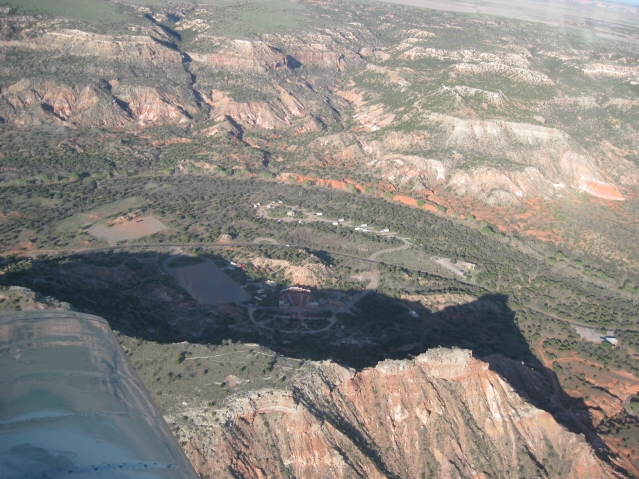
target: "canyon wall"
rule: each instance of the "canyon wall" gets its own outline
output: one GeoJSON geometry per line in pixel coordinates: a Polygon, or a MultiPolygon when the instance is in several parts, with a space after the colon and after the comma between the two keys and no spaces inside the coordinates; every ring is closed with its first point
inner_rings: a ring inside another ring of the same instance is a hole
{"type": "Polygon", "coordinates": [[[576,479],[615,477],[613,471],[598,460],[582,436],[573,434],[558,424],[550,414],[535,407],[520,397],[505,380],[467,350],[434,348],[411,360],[388,360],[358,373],[330,362],[320,363],[298,378],[288,391],[262,390],[232,401],[228,407],[216,411],[217,420],[193,425],[179,433],[187,442],[186,449],[195,467],[203,477],[218,478],[229,477],[263,478],[288,477],[320,478],[358,477],[377,478],[390,477],[413,478],[563,477],[576,479]]]}

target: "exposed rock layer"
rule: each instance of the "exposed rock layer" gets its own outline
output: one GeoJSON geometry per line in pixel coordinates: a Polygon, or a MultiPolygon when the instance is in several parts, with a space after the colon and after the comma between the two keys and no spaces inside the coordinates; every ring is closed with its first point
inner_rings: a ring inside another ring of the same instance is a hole
{"type": "Polygon", "coordinates": [[[300,477],[311,478],[330,477],[409,478],[432,477],[529,477],[548,476],[580,479],[612,477],[612,472],[598,460],[582,437],[572,434],[559,425],[549,413],[539,410],[519,397],[500,376],[466,350],[434,349],[412,360],[386,361],[357,373],[331,363],[320,364],[295,383],[290,392],[260,391],[245,399],[238,400],[227,409],[219,411],[224,425],[199,424],[186,448],[194,464],[203,477],[300,477]]]}

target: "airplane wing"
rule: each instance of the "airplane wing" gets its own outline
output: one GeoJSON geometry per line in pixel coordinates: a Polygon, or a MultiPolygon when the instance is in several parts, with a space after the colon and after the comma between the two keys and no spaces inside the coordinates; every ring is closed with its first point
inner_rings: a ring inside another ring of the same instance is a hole
{"type": "Polygon", "coordinates": [[[193,479],[199,478],[120,347],[107,322],[102,318],[70,311],[43,310],[6,313],[0,313],[0,477],[5,478],[67,478],[80,477],[120,479],[139,478],[193,479]]]}

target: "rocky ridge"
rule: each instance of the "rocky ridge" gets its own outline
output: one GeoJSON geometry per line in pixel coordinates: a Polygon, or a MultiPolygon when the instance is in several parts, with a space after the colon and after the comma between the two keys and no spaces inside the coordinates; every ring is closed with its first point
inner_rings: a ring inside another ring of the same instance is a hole
{"type": "MultiPolygon", "coordinates": [[[[201,417],[196,424],[180,431],[181,438],[188,441],[185,449],[202,477],[398,477],[409,478],[432,477],[511,477],[507,471],[518,471],[518,477],[615,478],[611,469],[598,460],[584,439],[567,431],[547,412],[537,409],[517,394],[504,379],[465,349],[431,349],[412,360],[389,360],[359,372],[328,362],[316,364],[297,377],[288,391],[276,390],[255,391],[248,397],[231,399],[227,407],[217,409],[218,422],[201,417]]],[[[524,381],[536,381],[530,370],[524,381]]]]}
{"type": "Polygon", "coordinates": [[[52,51],[60,55],[69,55],[87,57],[99,57],[128,62],[132,62],[177,63],[183,62],[181,54],[148,35],[101,35],[78,30],[61,29],[47,32],[37,37],[18,40],[0,40],[0,48],[14,48],[52,51]]]}
{"type": "Polygon", "coordinates": [[[74,309],[68,302],[62,302],[51,296],[44,296],[39,293],[35,292],[28,288],[19,286],[10,286],[5,288],[0,289],[0,311],[10,311],[19,310],[23,311],[30,310],[72,310],[74,309]]]}

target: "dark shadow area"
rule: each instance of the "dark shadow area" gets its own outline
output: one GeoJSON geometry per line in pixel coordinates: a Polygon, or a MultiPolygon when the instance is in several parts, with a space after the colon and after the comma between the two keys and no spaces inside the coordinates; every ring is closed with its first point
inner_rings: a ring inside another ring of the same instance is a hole
{"type": "Polygon", "coordinates": [[[181,52],[180,51],[178,47],[175,43],[160,39],[155,37],[151,37],[155,42],[165,47],[177,52],[181,52]]]}
{"type": "Polygon", "coordinates": [[[42,110],[54,116],[60,120],[63,121],[67,121],[57,113],[55,112],[54,107],[47,103],[42,102],[41,105],[42,110]]]}
{"type": "Polygon", "coordinates": [[[0,280],[1,285],[23,286],[39,293],[71,304],[79,311],[97,315],[106,319],[113,329],[128,336],[163,343],[189,342],[219,345],[226,341],[257,343],[287,357],[315,360],[329,360],[357,369],[374,366],[381,360],[411,358],[431,348],[454,347],[469,349],[505,379],[518,393],[536,406],[550,413],[558,422],[574,433],[583,433],[598,455],[610,464],[611,453],[597,434],[583,399],[572,397],[562,390],[555,372],[545,366],[532,351],[516,323],[516,314],[508,307],[506,295],[482,294],[468,302],[431,311],[418,302],[401,300],[371,291],[354,289],[291,289],[267,279],[275,273],[266,271],[262,279],[251,277],[242,263],[234,267],[217,255],[206,255],[227,273],[230,280],[243,286],[253,299],[246,303],[210,305],[197,303],[178,283],[163,265],[170,257],[167,253],[111,251],[35,260],[27,264],[11,258],[5,261],[6,273],[0,280]]]}
{"type": "Polygon", "coordinates": [[[287,54],[286,59],[288,68],[293,69],[297,69],[301,67],[302,63],[300,62],[292,56],[287,54]]]}
{"type": "Polygon", "coordinates": [[[129,103],[126,102],[114,96],[113,95],[113,100],[118,106],[118,107],[126,113],[128,117],[133,118],[134,116],[129,104],[129,103]]]}
{"type": "Polygon", "coordinates": [[[173,23],[177,23],[181,18],[181,17],[172,13],[168,12],[166,14],[167,19],[171,22],[173,23]]]}
{"type": "Polygon", "coordinates": [[[154,19],[151,15],[147,13],[144,17],[160,28],[164,32],[171,37],[178,41],[182,40],[181,34],[169,27],[161,23],[154,19]]]}
{"type": "Polygon", "coordinates": [[[241,125],[234,120],[231,116],[227,115],[225,117],[228,122],[232,125],[235,131],[235,135],[236,137],[239,141],[243,141],[244,129],[241,125]]]}

